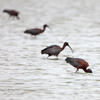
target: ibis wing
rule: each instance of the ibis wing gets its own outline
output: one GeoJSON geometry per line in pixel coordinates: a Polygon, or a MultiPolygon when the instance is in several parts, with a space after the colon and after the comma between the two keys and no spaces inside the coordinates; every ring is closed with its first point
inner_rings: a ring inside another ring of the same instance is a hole
{"type": "Polygon", "coordinates": [[[51,45],[53,46],[49,46],[41,51],[42,54],[49,54],[54,55],[58,53],[60,49],[59,46],[55,45],[51,45]]]}
{"type": "Polygon", "coordinates": [[[80,65],[84,68],[88,67],[89,65],[85,60],[81,59],[80,60],[79,58],[78,63],[80,63],[80,65]]]}
{"type": "Polygon", "coordinates": [[[78,62],[78,58],[73,58],[70,60],[70,64],[75,67],[82,65],[78,62]]]}
{"type": "Polygon", "coordinates": [[[31,33],[32,35],[36,35],[40,33],[42,31],[39,29],[29,29],[25,31],[27,32],[25,33],[31,33]]]}

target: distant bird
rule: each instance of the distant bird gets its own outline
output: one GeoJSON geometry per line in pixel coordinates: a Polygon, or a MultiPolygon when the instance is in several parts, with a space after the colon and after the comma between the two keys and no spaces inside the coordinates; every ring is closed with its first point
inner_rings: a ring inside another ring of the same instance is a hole
{"type": "Polygon", "coordinates": [[[83,69],[84,71],[84,72],[88,73],[92,73],[92,70],[91,69],[87,69],[87,67],[90,65],[84,60],[79,58],[75,58],[67,57],[65,60],[65,61],[73,66],[73,67],[77,68],[76,73],[79,69],[83,69]]]}
{"type": "Polygon", "coordinates": [[[46,27],[50,27],[46,24],[44,26],[43,24],[43,29],[36,28],[25,30],[24,33],[25,33],[36,36],[36,35],[40,35],[39,34],[44,32],[46,28],[46,27]]]}
{"type": "Polygon", "coordinates": [[[6,9],[2,11],[8,14],[9,14],[10,17],[17,17],[15,18],[20,19],[19,16],[19,12],[15,10],[7,9],[6,9]]]}
{"type": "Polygon", "coordinates": [[[67,46],[71,49],[72,53],[73,51],[68,42],[64,42],[63,47],[61,47],[57,45],[53,45],[49,46],[46,48],[42,50],[41,49],[41,54],[48,54],[48,57],[53,55],[56,56],[57,56],[57,59],[59,54],[62,50],[65,50],[63,49],[67,46]]]}

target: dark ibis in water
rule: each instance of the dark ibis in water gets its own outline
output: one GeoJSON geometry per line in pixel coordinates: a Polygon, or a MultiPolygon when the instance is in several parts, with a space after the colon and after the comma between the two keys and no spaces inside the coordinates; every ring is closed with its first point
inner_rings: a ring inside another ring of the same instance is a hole
{"type": "Polygon", "coordinates": [[[70,64],[74,67],[77,68],[76,73],[79,69],[83,69],[84,71],[84,72],[88,73],[92,73],[92,70],[91,69],[87,69],[88,65],[89,66],[88,62],[87,62],[84,60],[79,58],[75,58],[67,57],[65,60],[66,62],[70,64]]]}
{"type": "Polygon", "coordinates": [[[6,9],[2,11],[8,14],[9,14],[10,17],[17,17],[15,18],[20,19],[19,16],[19,12],[15,10],[7,9],[6,9]]]}
{"type": "Polygon", "coordinates": [[[25,30],[24,33],[25,33],[36,36],[36,35],[40,35],[39,34],[44,32],[47,26],[48,28],[48,26],[46,23],[44,26],[43,24],[43,29],[36,28],[25,30]]]}
{"type": "Polygon", "coordinates": [[[63,46],[61,47],[57,45],[53,45],[49,46],[46,48],[42,50],[41,49],[41,54],[48,54],[48,57],[53,55],[56,56],[57,56],[57,59],[59,54],[62,50],[65,50],[63,49],[67,46],[71,49],[72,53],[73,51],[68,42],[64,42],[63,46]]]}

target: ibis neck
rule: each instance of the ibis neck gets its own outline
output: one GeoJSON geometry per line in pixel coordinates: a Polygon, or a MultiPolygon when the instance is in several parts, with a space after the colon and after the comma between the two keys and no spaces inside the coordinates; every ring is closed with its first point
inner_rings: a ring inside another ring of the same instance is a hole
{"type": "Polygon", "coordinates": [[[43,29],[43,33],[45,31],[46,27],[44,25],[43,29]]]}
{"type": "Polygon", "coordinates": [[[62,45],[64,46],[60,49],[64,50],[64,49],[66,46],[67,45],[62,45]]]}

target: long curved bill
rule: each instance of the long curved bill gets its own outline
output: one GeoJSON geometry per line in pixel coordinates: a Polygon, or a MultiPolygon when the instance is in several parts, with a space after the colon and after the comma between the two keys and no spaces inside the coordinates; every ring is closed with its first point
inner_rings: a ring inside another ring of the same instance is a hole
{"type": "Polygon", "coordinates": [[[68,46],[72,52],[73,54],[73,50],[69,44],[68,46]]]}

